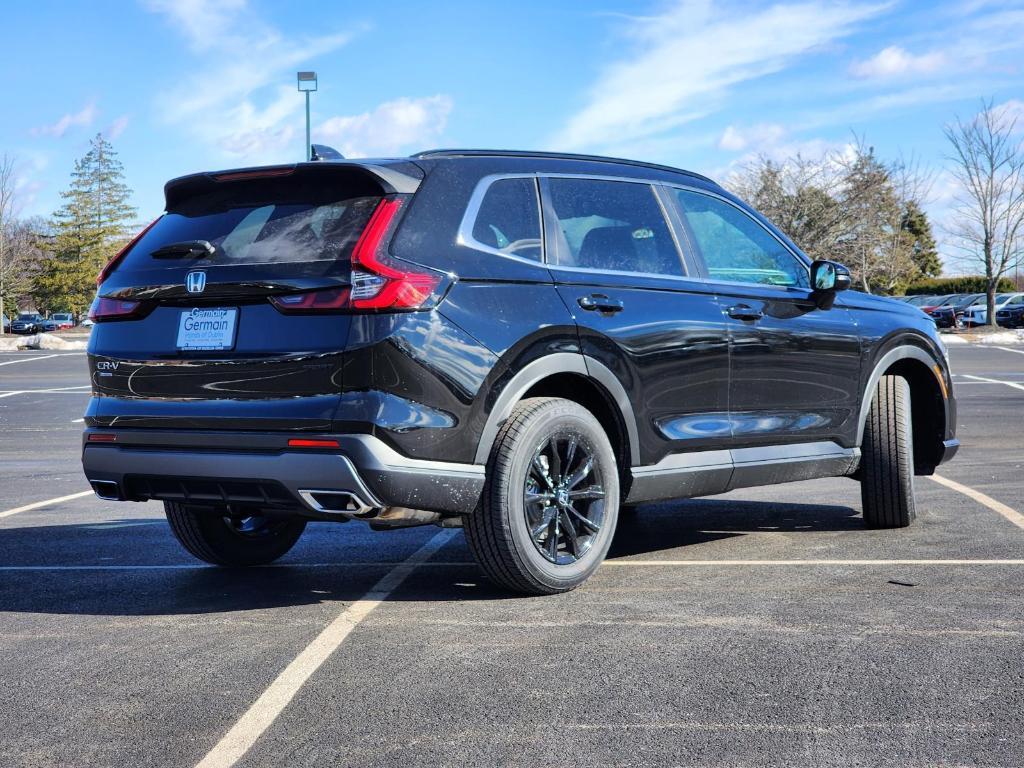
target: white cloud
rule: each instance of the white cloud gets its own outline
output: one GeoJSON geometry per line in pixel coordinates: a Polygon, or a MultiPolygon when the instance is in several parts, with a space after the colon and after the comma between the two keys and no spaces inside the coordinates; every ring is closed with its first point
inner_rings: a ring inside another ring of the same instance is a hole
{"type": "Polygon", "coordinates": [[[59,138],[64,136],[71,127],[88,127],[93,123],[98,114],[95,103],[91,102],[76,113],[67,113],[54,123],[34,128],[30,131],[33,136],[51,136],[59,138]]]}
{"type": "Polygon", "coordinates": [[[947,60],[945,53],[937,51],[915,55],[898,46],[889,46],[867,60],[854,63],[850,68],[851,73],[860,78],[889,78],[910,75],[924,75],[933,73],[946,66],[947,60]]]}
{"type": "Polygon", "coordinates": [[[212,148],[218,155],[235,158],[243,156],[250,163],[273,162],[302,156],[301,143],[291,148],[295,133],[294,123],[301,122],[302,98],[293,85],[294,71],[312,59],[338,49],[351,39],[352,32],[329,34],[306,39],[289,38],[262,20],[241,0],[150,0],[147,7],[166,16],[184,35],[190,46],[202,55],[194,58],[203,65],[174,87],[157,95],[158,114],[165,122],[182,126],[196,140],[212,148]]]}
{"type": "Polygon", "coordinates": [[[328,142],[347,157],[359,157],[389,155],[415,147],[423,149],[442,134],[452,107],[452,100],[443,94],[422,98],[402,98],[380,104],[372,111],[352,116],[336,116],[325,121],[317,128],[316,137],[328,142]]]}
{"type": "Polygon", "coordinates": [[[130,119],[128,115],[120,115],[102,132],[106,139],[112,141],[117,139],[124,132],[128,125],[130,119]]]}
{"type": "Polygon", "coordinates": [[[800,56],[848,34],[859,23],[880,13],[887,6],[837,3],[821,0],[777,5],[739,13],[711,0],[679,0],[659,17],[628,21],[625,33],[636,49],[607,67],[590,90],[586,105],[575,114],[551,143],[561,148],[599,148],[613,141],[639,139],[673,129],[707,112],[723,99],[731,86],[782,70],[800,56]]]}
{"type": "Polygon", "coordinates": [[[718,141],[718,148],[729,151],[742,151],[751,147],[756,150],[764,146],[775,145],[786,134],[786,130],[783,126],[776,124],[758,124],[744,128],[731,125],[726,127],[718,141]]]}
{"type": "Polygon", "coordinates": [[[995,106],[994,110],[1003,121],[1014,123],[1014,132],[1020,132],[1024,131],[1024,101],[1017,99],[1012,99],[1001,104],[995,106]]]}
{"type": "Polygon", "coordinates": [[[185,36],[193,50],[202,51],[221,45],[226,38],[233,36],[235,22],[238,13],[247,6],[246,0],[146,0],[145,5],[149,10],[164,14],[185,36]]]}

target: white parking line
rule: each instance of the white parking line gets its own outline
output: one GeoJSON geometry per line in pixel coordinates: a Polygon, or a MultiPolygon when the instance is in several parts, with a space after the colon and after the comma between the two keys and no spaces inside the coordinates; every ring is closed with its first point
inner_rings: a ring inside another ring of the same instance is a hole
{"type": "Polygon", "coordinates": [[[962,374],[963,377],[974,381],[995,384],[1001,384],[1020,390],[1024,391],[1024,384],[997,379],[988,378],[970,374],[962,374]]]}
{"type": "MultiPolygon", "coordinates": [[[[604,561],[603,566],[628,567],[667,567],[672,566],[723,567],[864,566],[868,567],[909,566],[1024,566],[1024,559],[977,559],[776,559],[754,560],[710,560],[614,559],[604,561]]],[[[0,572],[61,572],[188,571],[203,570],[216,571],[217,567],[196,563],[185,564],[71,565],[44,565],[0,566],[0,572]]],[[[349,561],[328,563],[285,563],[256,566],[257,569],[294,570],[340,568],[375,568],[402,566],[410,562],[366,561],[349,561]]],[[[477,567],[473,561],[431,561],[418,563],[416,567],[449,568],[477,567]]]]}
{"type": "Polygon", "coordinates": [[[1019,527],[1024,529],[1024,516],[1020,513],[1003,503],[998,501],[979,491],[939,475],[930,475],[932,480],[946,487],[958,492],[991,509],[1019,527]]]}
{"type": "Polygon", "coordinates": [[[878,566],[909,565],[1024,565],[1024,559],[803,559],[727,560],[638,560],[605,560],[603,566],[639,566],[644,567],[663,566],[878,566]]]}
{"type": "Polygon", "coordinates": [[[33,503],[0,512],[0,519],[12,516],[19,513],[28,511],[92,495],[93,491],[90,490],[33,503]]]}
{"type": "Polygon", "coordinates": [[[13,364],[46,359],[47,359],[59,356],[55,354],[51,354],[49,355],[39,356],[33,357],[23,358],[2,362],[0,362],[0,366],[9,365],[13,364]]]}
{"type": "Polygon", "coordinates": [[[1020,354],[1024,354],[1024,350],[1018,349],[1009,348],[1007,347],[999,346],[995,348],[997,349],[1009,352],[1020,354]]]}
{"type": "Polygon", "coordinates": [[[83,386],[41,389],[19,390],[0,390],[0,398],[23,394],[89,394],[89,385],[81,385],[83,386]]]}
{"type": "Polygon", "coordinates": [[[244,756],[261,735],[269,728],[309,678],[331,655],[352,631],[422,563],[452,538],[453,530],[442,530],[426,542],[421,548],[378,581],[364,596],[352,604],[329,625],[294,659],[221,740],[198,764],[198,768],[226,768],[233,765],[244,756]]]}

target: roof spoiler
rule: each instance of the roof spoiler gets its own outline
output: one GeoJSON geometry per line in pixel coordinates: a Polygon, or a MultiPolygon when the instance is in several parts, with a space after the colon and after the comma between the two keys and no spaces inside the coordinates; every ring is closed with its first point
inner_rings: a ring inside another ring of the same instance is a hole
{"type": "Polygon", "coordinates": [[[170,210],[186,200],[205,193],[214,191],[220,184],[241,180],[291,176],[318,177],[327,180],[339,173],[353,172],[365,175],[380,185],[384,194],[412,194],[417,190],[424,176],[422,169],[414,163],[406,161],[392,162],[363,162],[347,160],[334,160],[323,157],[318,161],[282,165],[253,167],[193,174],[172,179],[165,184],[165,209],[170,210]]]}

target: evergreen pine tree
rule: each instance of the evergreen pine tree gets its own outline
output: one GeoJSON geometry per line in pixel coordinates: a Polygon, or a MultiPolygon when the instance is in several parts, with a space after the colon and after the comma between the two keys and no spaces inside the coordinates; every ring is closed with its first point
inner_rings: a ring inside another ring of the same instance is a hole
{"type": "Polygon", "coordinates": [[[88,306],[95,292],[95,278],[106,263],[128,239],[137,211],[130,204],[131,191],[124,182],[123,167],[111,145],[101,134],[97,134],[85,156],[76,162],[69,188],[61,194],[64,203],[54,215],[53,253],[35,279],[33,293],[39,306],[51,311],[60,310],[82,313],[88,306]]]}
{"type": "Polygon", "coordinates": [[[942,271],[942,264],[938,254],[936,244],[929,221],[926,214],[915,201],[911,200],[905,204],[902,220],[901,228],[910,245],[912,257],[920,272],[923,277],[938,277],[942,271]]]}

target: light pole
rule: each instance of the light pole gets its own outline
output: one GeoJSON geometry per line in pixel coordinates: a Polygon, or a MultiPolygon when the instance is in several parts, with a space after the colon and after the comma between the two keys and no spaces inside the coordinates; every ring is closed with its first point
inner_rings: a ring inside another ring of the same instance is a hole
{"type": "Polygon", "coordinates": [[[310,93],[317,90],[317,76],[315,72],[309,71],[301,71],[297,73],[297,87],[299,92],[304,92],[305,96],[305,124],[306,128],[305,139],[305,158],[307,161],[312,159],[312,155],[310,129],[310,93]]]}

